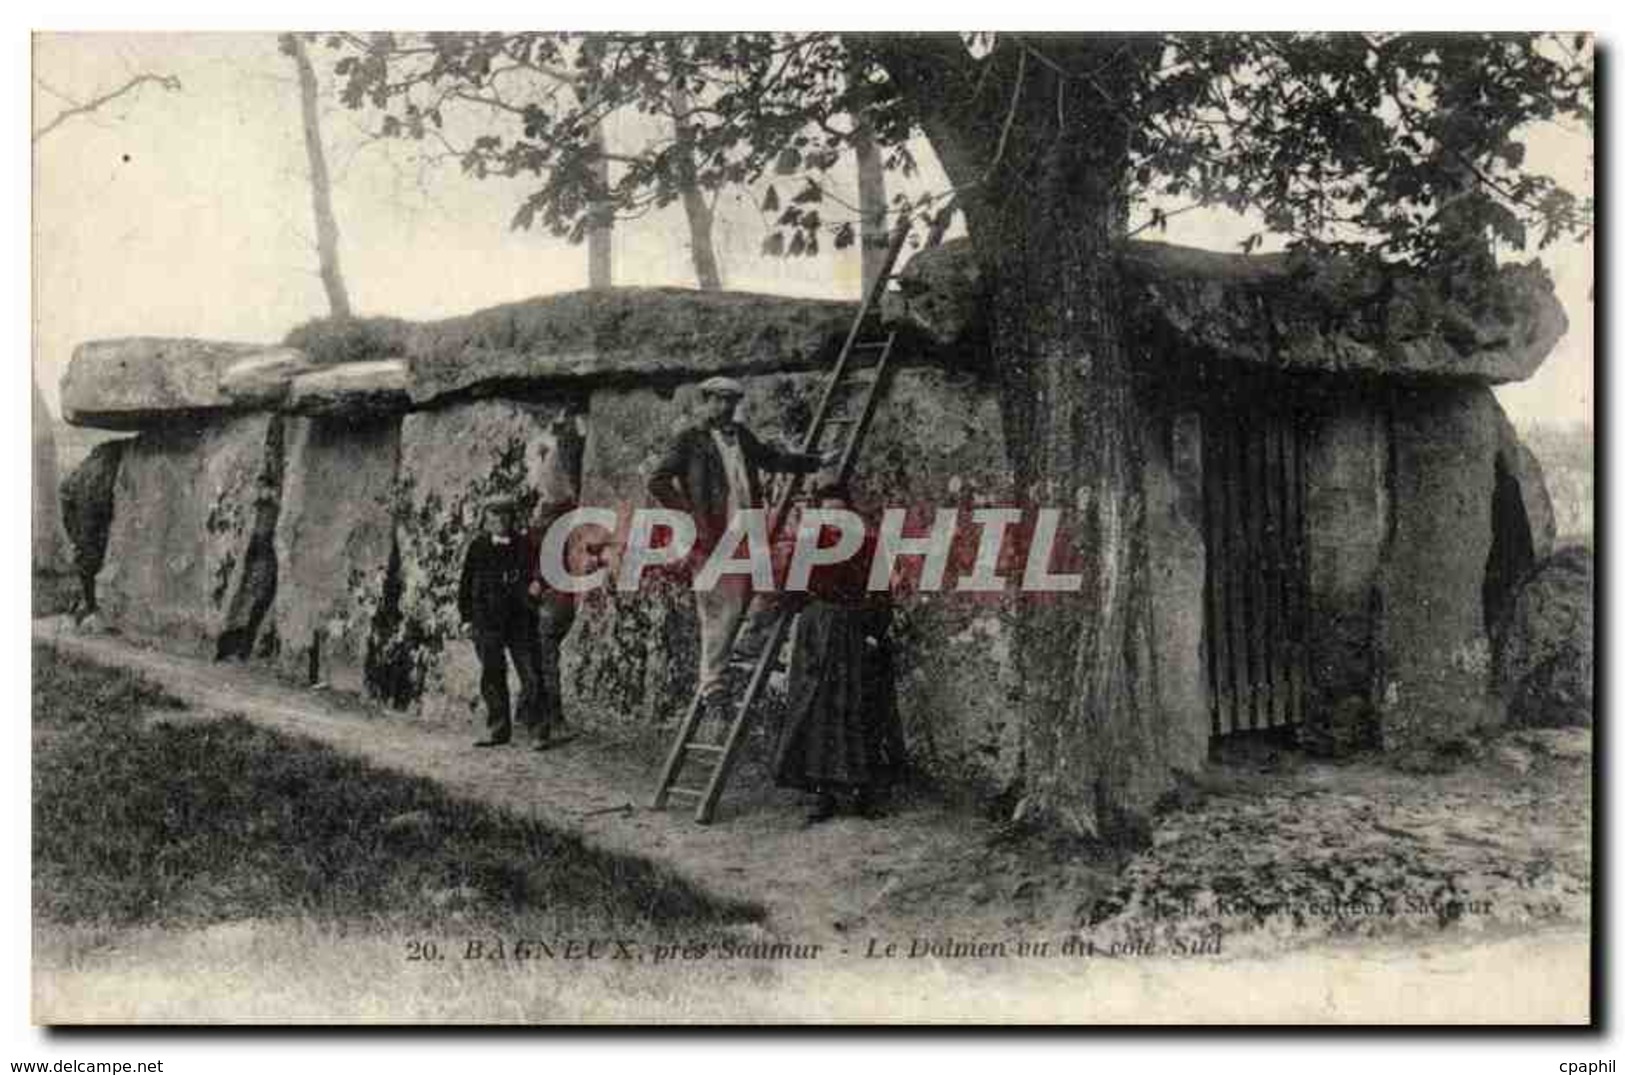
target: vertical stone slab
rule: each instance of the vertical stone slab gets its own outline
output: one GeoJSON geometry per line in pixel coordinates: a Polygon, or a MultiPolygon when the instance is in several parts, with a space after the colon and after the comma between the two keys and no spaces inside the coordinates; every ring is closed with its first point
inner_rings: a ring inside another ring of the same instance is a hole
{"type": "Polygon", "coordinates": [[[1482,607],[1483,586],[1491,542],[1498,409],[1488,388],[1417,388],[1395,392],[1392,402],[1391,538],[1382,571],[1384,683],[1379,717],[1382,744],[1389,749],[1448,736],[1500,719],[1487,691],[1490,654],[1482,607]]]}
{"type": "Polygon", "coordinates": [[[1556,518],[1541,464],[1520,438],[1497,402],[1498,444],[1495,465],[1495,490],[1492,502],[1492,541],[1484,579],[1483,598],[1486,626],[1494,643],[1516,599],[1518,586],[1554,551],[1556,535],[1556,518]]]}
{"type": "Polygon", "coordinates": [[[1495,668],[1498,693],[1507,700],[1507,722],[1523,726],[1591,726],[1594,719],[1595,699],[1594,608],[1595,586],[1593,555],[1589,546],[1566,546],[1540,565],[1519,590],[1504,625],[1495,668]]]}
{"type": "MultiPolygon", "coordinates": [[[[910,753],[918,766],[944,781],[995,793],[1007,790],[1020,775],[1022,733],[1012,704],[1019,686],[1012,649],[1020,568],[1017,564],[1003,593],[981,594],[951,592],[902,594],[895,599],[892,635],[896,662],[898,707],[910,753]]],[[[928,367],[898,368],[872,426],[854,485],[859,503],[874,508],[959,508],[964,551],[973,557],[978,529],[969,518],[975,506],[1010,506],[1014,480],[1005,452],[1002,420],[994,387],[973,377],[928,367]]]]}
{"type": "Polygon", "coordinates": [[[114,499],[114,515],[104,563],[96,585],[108,625],[128,634],[156,639],[179,650],[213,656],[246,656],[259,640],[259,630],[276,588],[276,567],[272,545],[282,479],[282,419],[265,413],[187,422],[145,431],[127,447],[118,474],[114,499]]]}
{"type": "Polygon", "coordinates": [[[275,542],[280,579],[273,620],[279,641],[278,672],[297,683],[322,682],[340,690],[362,692],[367,642],[382,599],[394,539],[393,498],[399,453],[401,419],[393,416],[361,420],[333,418],[289,418],[287,448],[288,465],[275,542]]]}
{"type": "Polygon", "coordinates": [[[1550,557],[1555,549],[1558,530],[1556,515],[1544,472],[1539,460],[1522,440],[1497,401],[1499,443],[1497,460],[1514,486],[1515,501],[1512,507],[1522,518],[1528,529],[1530,537],[1530,568],[1550,557]]]}
{"type": "MultiPolygon", "coordinates": [[[[894,594],[892,632],[898,711],[913,764],[945,783],[996,794],[1010,788],[1020,775],[1022,738],[1013,703],[1019,686],[1012,648],[1020,563],[1005,571],[1010,583],[1002,593],[908,592],[894,594]]],[[[968,565],[980,533],[970,514],[978,506],[1010,506],[1014,481],[1004,450],[1002,419],[994,386],[971,376],[931,367],[895,368],[875,414],[852,484],[858,506],[878,516],[887,508],[904,508],[926,528],[935,509],[960,510],[955,563],[968,565]]],[[[805,373],[753,378],[747,403],[768,435],[804,428],[817,404],[823,378],[805,373]]]]}
{"type": "MultiPolygon", "coordinates": [[[[679,717],[693,688],[698,650],[698,628],[691,594],[682,583],[650,573],[638,593],[619,593],[609,585],[581,597],[576,627],[563,649],[561,667],[566,708],[583,719],[612,726],[657,724],[679,717]]],[[[622,520],[649,502],[644,489],[652,466],[689,413],[695,393],[692,383],[678,390],[604,388],[594,392],[590,398],[581,482],[582,504],[613,509],[622,520]]]]}
{"type": "Polygon", "coordinates": [[[1205,763],[1211,722],[1203,647],[1206,550],[1203,532],[1203,471],[1201,418],[1194,411],[1161,416],[1146,440],[1145,495],[1150,563],[1151,606],[1160,708],[1168,728],[1169,764],[1176,769],[1194,773],[1205,763]]]}
{"type": "MultiPolygon", "coordinates": [[[[577,628],[564,648],[563,669],[567,707],[594,720],[610,724],[657,724],[679,717],[692,696],[698,657],[698,621],[687,580],[650,571],[637,593],[621,593],[608,587],[583,596],[577,628]]],[[[599,388],[591,397],[582,473],[582,503],[614,510],[623,520],[640,507],[651,506],[646,493],[648,475],[675,433],[696,418],[699,379],[666,388],[599,388]]],[[[822,378],[818,373],[767,374],[743,380],[748,391],[739,411],[739,420],[765,441],[789,444],[809,421],[822,378]]]]}
{"type": "Polygon", "coordinates": [[[478,526],[482,501],[495,494],[517,495],[529,510],[551,499],[574,494],[579,485],[580,451],[575,399],[524,401],[492,398],[458,403],[437,410],[406,415],[400,428],[400,459],[395,494],[395,548],[381,606],[374,619],[365,672],[369,692],[398,708],[410,708],[429,721],[458,723],[479,717],[478,666],[471,643],[461,637],[456,597],[463,556],[478,526]]]}
{"type": "Polygon", "coordinates": [[[62,482],[60,492],[61,515],[72,544],[74,566],[83,584],[88,580],[91,587],[104,562],[113,521],[118,473],[128,439],[119,439],[96,445],[62,482]]]}
{"type": "MultiPolygon", "coordinates": [[[[893,632],[899,710],[915,763],[941,778],[995,790],[1009,786],[1020,770],[1020,736],[1010,702],[1016,687],[1011,645],[1015,601],[1013,584],[1008,594],[911,594],[896,600],[893,632]]],[[[990,385],[932,368],[898,369],[875,417],[853,485],[861,507],[963,508],[985,504],[1008,503],[1011,485],[996,397],[990,385]]],[[[566,701],[575,710],[609,722],[656,722],[680,715],[694,685],[698,629],[690,593],[678,583],[654,582],[635,595],[598,592],[587,597],[565,653],[566,701]]],[[[644,504],[647,473],[673,433],[693,414],[694,382],[670,389],[599,389],[592,396],[582,481],[582,502],[628,511],[644,504]]],[[[812,372],[749,376],[740,420],[763,438],[794,444],[811,417],[824,378],[812,372]]]]}
{"type": "Polygon", "coordinates": [[[36,380],[31,380],[32,406],[31,432],[32,536],[31,550],[33,571],[38,574],[59,574],[68,572],[74,559],[58,498],[59,481],[58,458],[53,417],[45,404],[36,380]]]}
{"type": "Polygon", "coordinates": [[[1305,439],[1306,526],[1309,557],[1309,687],[1303,734],[1304,746],[1318,754],[1341,755],[1368,744],[1374,730],[1372,706],[1378,671],[1378,576],[1390,527],[1388,418],[1377,402],[1350,394],[1334,410],[1317,418],[1310,436],[1305,439]]]}

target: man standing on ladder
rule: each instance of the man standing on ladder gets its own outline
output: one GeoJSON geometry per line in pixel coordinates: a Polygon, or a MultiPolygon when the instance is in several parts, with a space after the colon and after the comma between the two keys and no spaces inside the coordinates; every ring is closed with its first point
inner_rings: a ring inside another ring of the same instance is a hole
{"type": "MultiPolygon", "coordinates": [[[[765,444],[737,421],[737,410],[745,392],[740,381],[718,376],[701,383],[698,422],[679,431],[648,479],[648,493],[660,506],[687,512],[695,523],[695,562],[703,562],[726,532],[736,512],[763,507],[761,475],[765,472],[807,474],[840,461],[838,448],[821,453],[791,452],[765,444]]],[[[737,576],[729,576],[708,592],[696,592],[701,648],[697,693],[703,706],[713,706],[726,697],[728,661],[735,636],[744,624],[747,638],[761,626],[746,621],[756,619],[750,584],[737,576]]]]}

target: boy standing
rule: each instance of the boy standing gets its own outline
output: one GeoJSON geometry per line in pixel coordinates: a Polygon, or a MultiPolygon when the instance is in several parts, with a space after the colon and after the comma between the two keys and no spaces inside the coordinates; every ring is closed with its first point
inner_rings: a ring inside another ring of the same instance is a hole
{"type": "Polygon", "coordinates": [[[548,747],[549,721],[543,707],[538,626],[535,599],[543,592],[538,565],[538,544],[529,531],[519,527],[520,505],[515,497],[495,497],[483,505],[481,532],[473,539],[465,557],[459,585],[458,604],[465,631],[471,636],[481,667],[481,692],[487,711],[487,735],[474,745],[493,748],[510,742],[513,726],[507,678],[507,661],[511,659],[520,682],[518,719],[535,750],[548,747]]]}

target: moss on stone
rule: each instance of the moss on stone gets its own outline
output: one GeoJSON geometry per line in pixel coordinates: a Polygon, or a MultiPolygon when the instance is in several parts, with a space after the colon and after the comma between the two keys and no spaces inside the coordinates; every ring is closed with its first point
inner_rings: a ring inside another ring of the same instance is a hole
{"type": "Polygon", "coordinates": [[[339,321],[328,318],[316,319],[295,327],[284,338],[285,345],[299,349],[315,364],[324,366],[401,357],[406,351],[406,341],[414,327],[413,322],[393,317],[372,317],[368,318],[352,318],[339,321]]]}

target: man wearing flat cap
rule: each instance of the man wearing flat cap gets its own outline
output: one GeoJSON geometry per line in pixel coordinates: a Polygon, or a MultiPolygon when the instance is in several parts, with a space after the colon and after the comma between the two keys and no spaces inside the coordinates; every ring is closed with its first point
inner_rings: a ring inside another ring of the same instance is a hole
{"type": "Polygon", "coordinates": [[[475,746],[498,747],[511,741],[513,729],[506,665],[510,659],[521,684],[516,716],[535,750],[548,747],[553,715],[544,708],[537,600],[543,591],[536,539],[520,525],[521,505],[516,497],[496,496],[482,503],[481,531],[469,545],[461,573],[458,598],[460,616],[473,641],[481,667],[481,692],[487,711],[487,733],[475,746]]]}
{"type": "MultiPolygon", "coordinates": [[[[719,375],[699,385],[700,404],[697,422],[679,431],[658,462],[648,481],[648,493],[660,506],[688,512],[696,528],[695,556],[703,560],[726,532],[731,517],[738,511],[763,507],[762,473],[811,473],[838,460],[838,450],[821,454],[787,451],[764,443],[737,421],[737,409],[746,391],[740,381],[719,375]]],[[[732,575],[710,591],[696,593],[701,635],[701,649],[698,692],[702,699],[714,700],[725,686],[725,674],[730,649],[754,597],[744,581],[732,575]]]]}

